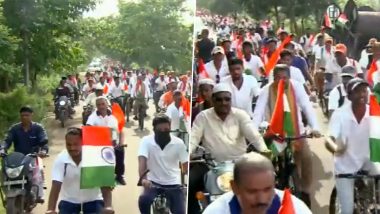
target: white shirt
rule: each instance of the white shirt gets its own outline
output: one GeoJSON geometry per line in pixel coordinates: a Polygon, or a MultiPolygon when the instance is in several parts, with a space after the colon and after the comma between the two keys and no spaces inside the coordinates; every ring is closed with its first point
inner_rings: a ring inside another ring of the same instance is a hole
{"type": "MultiPolygon", "coordinates": [[[[149,98],[151,93],[150,92],[149,84],[147,84],[144,80],[143,82],[145,86],[145,94],[144,98],[147,98],[145,99],[149,98]]],[[[136,97],[137,93],[136,94],[136,89],[137,83],[135,83],[134,85],[133,83],[132,90],[132,97],[136,97]]],[[[140,89],[141,91],[141,88],[140,89]]]]}
{"type": "Polygon", "coordinates": [[[255,55],[251,54],[251,58],[250,61],[246,61],[245,57],[243,57],[244,69],[248,69],[252,71],[252,76],[254,76],[258,81],[262,75],[261,76],[260,68],[264,67],[264,65],[260,57],[259,57],[255,55]]]}
{"type": "MultiPolygon", "coordinates": [[[[294,90],[295,97],[297,104],[298,118],[298,122],[300,133],[301,134],[305,132],[305,128],[303,124],[302,120],[301,109],[307,118],[309,124],[313,130],[319,130],[318,119],[317,121],[316,113],[309,99],[309,97],[306,93],[303,85],[296,81],[290,80],[294,90]]],[[[266,118],[266,110],[268,105],[269,99],[269,91],[271,84],[268,84],[262,88],[259,96],[257,100],[255,110],[253,114],[253,118],[252,120],[255,127],[257,129],[263,121],[270,122],[270,118],[266,118]]]]}
{"type": "Polygon", "coordinates": [[[223,82],[229,85],[232,90],[232,97],[231,103],[232,101],[232,106],[243,110],[248,113],[252,118],[253,114],[252,109],[252,104],[253,98],[259,95],[260,90],[260,86],[257,81],[253,76],[243,74],[243,83],[240,89],[237,88],[233,82],[232,77],[230,76],[224,78],[221,82],[223,82]]]}
{"type": "Polygon", "coordinates": [[[185,84],[183,81],[180,81],[178,84],[177,89],[181,91],[184,95],[190,95],[191,93],[191,86],[189,81],[188,80],[185,84]],[[183,85],[186,84],[184,88],[183,90],[183,85]]]}
{"type": "Polygon", "coordinates": [[[352,109],[352,105],[345,105],[340,108],[334,111],[330,120],[329,127],[329,136],[332,136],[336,139],[338,146],[346,145],[346,151],[342,155],[338,156],[334,156],[335,174],[343,174],[354,173],[358,171],[363,168],[366,163],[369,162],[369,135],[370,131],[369,129],[370,125],[369,106],[368,106],[365,114],[359,125],[353,113],[352,109]]]}
{"type": "Polygon", "coordinates": [[[335,109],[339,108],[339,102],[340,96],[338,87],[341,91],[341,95],[344,97],[344,101],[342,106],[352,102],[347,98],[347,95],[344,87],[342,83],[333,88],[332,90],[329,94],[328,106],[328,110],[337,110],[335,109]]]}
{"type": "Polygon", "coordinates": [[[95,90],[95,84],[93,84],[90,88],[89,84],[85,84],[83,87],[83,89],[82,89],[85,94],[85,96],[88,96],[91,92],[94,88],[95,90]]]}
{"type": "Polygon", "coordinates": [[[165,114],[171,119],[171,130],[174,131],[179,129],[180,127],[180,121],[184,116],[181,106],[180,108],[177,108],[175,105],[175,101],[168,106],[168,107],[165,114]]]}
{"type": "Polygon", "coordinates": [[[122,96],[124,91],[125,87],[123,83],[119,83],[119,84],[117,87],[116,84],[111,84],[109,91],[109,94],[113,95],[111,96],[115,98],[122,96]]]}
{"type": "MultiPolygon", "coordinates": [[[[233,192],[229,192],[224,194],[209,205],[203,213],[204,214],[231,214],[229,204],[232,199],[234,196],[233,192]]],[[[292,194],[291,199],[295,213],[296,214],[312,214],[312,213],[308,207],[299,199],[293,195],[292,194]]],[[[281,202],[283,199],[284,195],[284,191],[276,189],[275,190],[276,193],[279,197],[281,202]]]]}
{"type": "Polygon", "coordinates": [[[156,89],[158,91],[165,91],[166,89],[166,85],[167,83],[164,77],[164,81],[163,79],[162,81],[160,77],[156,79],[155,82],[157,84],[156,89]]]}
{"type": "Polygon", "coordinates": [[[111,114],[112,115],[107,115],[104,117],[100,115],[97,115],[97,111],[94,111],[89,117],[86,124],[89,125],[94,126],[98,126],[107,127],[111,128],[112,132],[112,140],[116,140],[117,144],[119,139],[118,134],[118,122],[116,118],[111,114]]]}
{"type": "Polygon", "coordinates": [[[216,77],[217,74],[219,74],[219,80],[220,80],[224,77],[229,75],[229,71],[228,66],[225,65],[227,64],[222,63],[221,67],[219,71],[219,73],[217,70],[214,64],[214,61],[212,60],[205,65],[205,69],[209,77],[210,78],[214,80],[216,83],[217,78],[216,77]]]}
{"type": "MultiPolygon", "coordinates": [[[[290,71],[290,79],[293,80],[297,81],[302,84],[305,84],[306,82],[301,70],[299,68],[292,66],[289,67],[290,71]]],[[[268,82],[271,83],[274,81],[273,70],[272,70],[269,75],[269,77],[268,82]]]]}
{"type": "Polygon", "coordinates": [[[214,107],[200,112],[195,119],[191,131],[191,136],[190,141],[191,151],[194,152],[201,141],[203,147],[212,154],[212,157],[218,162],[234,160],[246,153],[247,146],[246,139],[255,146],[258,151],[262,151],[267,148],[261,136],[253,126],[250,117],[245,111],[232,107],[231,111],[224,121],[219,118],[215,112],[214,107]]]}
{"type": "Polygon", "coordinates": [[[76,204],[88,202],[96,200],[102,200],[102,196],[101,193],[100,188],[88,189],[80,189],[80,181],[81,163],[77,166],[71,157],[65,149],[57,157],[54,162],[52,170],[52,180],[55,181],[61,182],[62,184],[60,192],[60,199],[72,203],[76,203],[76,204]],[[66,174],[64,174],[65,168],[66,164],[66,174]]]}
{"type": "MultiPolygon", "coordinates": [[[[335,86],[341,83],[342,82],[341,79],[340,75],[342,71],[342,67],[338,64],[335,57],[331,60],[328,60],[326,63],[326,72],[331,73],[333,74],[333,78],[332,82],[334,86],[335,86]]],[[[347,61],[345,66],[348,65],[353,66],[356,68],[356,72],[360,74],[361,73],[363,73],[363,71],[361,68],[360,64],[355,60],[347,58],[347,61]]]]}
{"type": "Polygon", "coordinates": [[[165,146],[163,150],[160,147],[156,142],[153,135],[145,136],[142,140],[139,147],[138,156],[142,156],[147,158],[147,167],[149,171],[147,175],[147,179],[156,183],[163,185],[174,185],[181,184],[180,172],[179,163],[184,163],[188,162],[188,155],[185,144],[181,139],[171,135],[171,141],[165,146]]]}

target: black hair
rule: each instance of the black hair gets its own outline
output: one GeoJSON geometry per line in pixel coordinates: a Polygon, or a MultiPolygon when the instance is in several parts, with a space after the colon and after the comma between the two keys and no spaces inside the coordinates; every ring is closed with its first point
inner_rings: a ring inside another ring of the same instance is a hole
{"type": "Polygon", "coordinates": [[[284,64],[277,64],[274,69],[273,71],[273,75],[277,74],[279,72],[285,71],[288,75],[289,77],[290,75],[290,70],[288,66],[284,64]]]}
{"type": "Polygon", "coordinates": [[[285,48],[282,52],[281,50],[280,57],[281,58],[283,58],[287,56],[292,56],[292,52],[290,50],[286,49],[285,48]]]}
{"type": "Polygon", "coordinates": [[[159,114],[155,116],[155,119],[154,117],[152,124],[154,129],[158,124],[166,123],[170,124],[171,122],[171,120],[167,115],[163,114],[159,114]]]}
{"type": "Polygon", "coordinates": [[[29,113],[33,113],[33,109],[29,106],[25,106],[21,107],[21,108],[19,112],[20,113],[24,113],[25,112],[29,113]]]}
{"type": "Polygon", "coordinates": [[[69,129],[68,127],[65,137],[69,136],[69,135],[82,137],[82,129],[77,127],[70,127],[69,129]]]}
{"type": "Polygon", "coordinates": [[[229,68],[230,66],[239,64],[243,66],[243,61],[241,59],[237,58],[233,58],[229,60],[228,63],[229,68]]]}
{"type": "Polygon", "coordinates": [[[247,46],[251,47],[252,48],[253,48],[253,44],[251,42],[247,41],[245,41],[244,43],[243,41],[242,47],[247,46]]]}

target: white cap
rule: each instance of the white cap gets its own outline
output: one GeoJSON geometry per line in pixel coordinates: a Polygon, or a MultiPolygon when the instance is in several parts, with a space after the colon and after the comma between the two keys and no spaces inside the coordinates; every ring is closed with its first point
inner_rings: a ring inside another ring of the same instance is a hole
{"type": "Polygon", "coordinates": [[[105,88],[99,83],[98,83],[95,88],[95,90],[102,90],[105,88]]]}
{"type": "Polygon", "coordinates": [[[215,46],[213,50],[212,51],[212,55],[220,53],[224,55],[225,55],[225,51],[224,51],[223,47],[219,46],[215,46]]]}
{"type": "Polygon", "coordinates": [[[212,79],[208,78],[204,78],[204,79],[199,80],[198,84],[199,86],[202,85],[210,85],[215,86],[215,83],[212,79]]]}
{"type": "Polygon", "coordinates": [[[224,83],[218,83],[220,84],[216,84],[213,89],[213,94],[215,94],[221,92],[228,92],[232,94],[232,91],[229,85],[224,83]]]}

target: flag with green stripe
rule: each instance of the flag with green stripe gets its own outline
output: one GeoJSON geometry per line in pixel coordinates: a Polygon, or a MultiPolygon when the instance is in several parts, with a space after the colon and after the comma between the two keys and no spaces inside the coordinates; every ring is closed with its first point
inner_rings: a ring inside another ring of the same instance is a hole
{"type": "MultiPolygon", "coordinates": [[[[294,96],[293,90],[292,86],[290,82],[285,90],[285,82],[281,79],[278,85],[278,89],[276,103],[269,128],[266,134],[268,136],[275,135],[279,135],[280,138],[283,138],[287,136],[291,136],[293,137],[297,135],[297,114],[296,110],[295,105],[296,105],[294,98],[288,96],[294,96]],[[289,100],[294,103],[289,103],[289,100]],[[295,106],[293,108],[292,109],[291,105],[295,106]]],[[[286,148],[287,144],[286,142],[274,140],[270,148],[275,155],[279,154],[286,148]]]]}
{"type": "Polygon", "coordinates": [[[82,128],[83,135],[82,146],[82,161],[80,181],[80,189],[87,189],[103,187],[108,186],[115,186],[115,177],[114,173],[115,167],[115,156],[113,147],[112,143],[111,132],[110,128],[106,127],[92,126],[86,126],[82,128]]]}
{"type": "Polygon", "coordinates": [[[380,90],[380,85],[379,83],[374,86],[374,91],[370,98],[370,141],[369,139],[370,147],[370,160],[373,162],[380,162],[380,125],[379,127],[380,121],[380,90]]]}

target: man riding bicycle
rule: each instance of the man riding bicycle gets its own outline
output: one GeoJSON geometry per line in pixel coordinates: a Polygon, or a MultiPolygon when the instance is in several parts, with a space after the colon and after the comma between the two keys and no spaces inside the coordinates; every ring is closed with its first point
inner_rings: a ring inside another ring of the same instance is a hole
{"type": "Polygon", "coordinates": [[[149,89],[149,85],[146,84],[142,75],[141,74],[138,78],[137,82],[132,90],[132,96],[134,99],[134,109],[133,107],[134,113],[134,120],[138,120],[138,113],[140,108],[143,108],[144,113],[148,107],[147,103],[147,99],[149,99],[150,90],[149,89]]]}
{"type": "Polygon", "coordinates": [[[337,196],[340,203],[341,214],[352,214],[354,210],[354,186],[355,180],[348,178],[339,178],[340,175],[349,174],[354,174],[361,170],[367,170],[372,174],[380,174],[380,170],[374,163],[370,162],[370,115],[369,113],[370,109],[367,104],[368,96],[368,83],[359,78],[354,78],[347,83],[347,94],[348,98],[351,102],[334,111],[330,120],[329,129],[329,138],[326,144],[328,150],[334,154],[334,166],[335,170],[337,196]]]}
{"type": "Polygon", "coordinates": [[[186,201],[183,191],[179,188],[175,188],[181,185],[180,169],[178,163],[181,163],[182,168],[186,174],[187,172],[188,160],[188,154],[184,142],[180,139],[170,134],[171,126],[170,118],[163,114],[158,114],[153,120],[153,128],[154,134],[144,137],[141,142],[138,154],[139,170],[139,176],[141,177],[148,169],[149,171],[146,177],[142,178],[142,184],[144,188],[144,191],[139,199],[139,209],[142,214],[150,214],[151,206],[155,197],[159,194],[159,189],[152,187],[152,185],[164,188],[173,188],[169,190],[164,190],[170,205],[171,214],[185,214],[185,205],[186,201]]]}
{"type": "MultiPolygon", "coordinates": [[[[297,136],[290,136],[293,137],[297,137],[306,131],[302,121],[301,110],[305,115],[312,130],[312,135],[319,137],[320,135],[316,114],[307,94],[306,93],[303,85],[297,81],[290,79],[290,71],[288,66],[284,64],[278,64],[273,71],[274,82],[263,87],[257,101],[255,110],[253,114],[253,125],[257,128],[265,121],[271,121],[275,109],[278,90],[280,80],[284,80],[286,89],[284,92],[288,100],[290,110],[292,117],[296,120],[295,124],[292,124],[297,136]]],[[[301,181],[302,198],[306,204],[310,207],[311,203],[309,193],[310,195],[312,180],[312,155],[306,140],[302,139],[295,142],[295,151],[294,155],[297,167],[301,170],[301,181]]],[[[275,134],[281,134],[280,132],[275,134]]]]}
{"type": "Polygon", "coordinates": [[[112,208],[112,193],[110,187],[105,187],[89,189],[80,189],[81,164],[82,156],[82,130],[79,128],[69,128],[65,137],[66,145],[66,149],[61,152],[54,161],[52,172],[52,184],[46,214],[57,214],[56,210],[58,199],[60,199],[58,205],[59,213],[63,214],[84,213],[84,214],[91,213],[113,214],[114,212],[112,208]]]}

